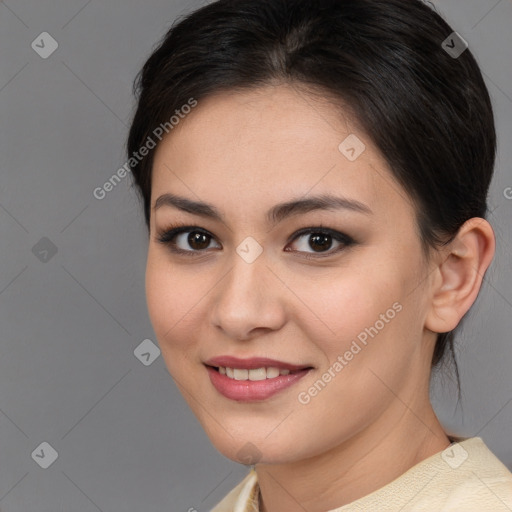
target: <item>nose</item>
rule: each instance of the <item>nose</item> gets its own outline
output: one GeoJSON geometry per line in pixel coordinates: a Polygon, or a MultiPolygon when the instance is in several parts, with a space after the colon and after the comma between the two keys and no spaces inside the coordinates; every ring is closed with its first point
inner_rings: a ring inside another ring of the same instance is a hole
{"type": "Polygon", "coordinates": [[[231,262],[231,268],[214,289],[212,297],[211,321],[215,328],[222,330],[225,335],[234,340],[248,340],[258,335],[280,329],[286,321],[286,314],[283,301],[285,297],[285,288],[267,266],[268,264],[263,252],[254,262],[248,263],[235,252],[231,262]]]}

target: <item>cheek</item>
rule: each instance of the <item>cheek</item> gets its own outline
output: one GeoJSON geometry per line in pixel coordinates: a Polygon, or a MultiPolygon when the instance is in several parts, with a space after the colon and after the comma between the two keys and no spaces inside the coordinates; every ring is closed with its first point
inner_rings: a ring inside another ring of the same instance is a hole
{"type": "MultiPolygon", "coordinates": [[[[383,387],[376,375],[393,387],[399,388],[414,358],[421,341],[423,329],[421,318],[422,305],[415,294],[410,294],[412,277],[404,263],[401,268],[395,259],[395,266],[389,266],[383,261],[379,264],[362,263],[360,268],[349,265],[342,269],[329,270],[329,275],[315,280],[300,278],[294,283],[302,292],[307,308],[301,305],[301,311],[295,310],[294,317],[306,339],[318,349],[319,376],[323,375],[333,393],[337,390],[350,390],[350,396],[363,397],[370,402],[382,392],[386,395],[387,387],[383,387]]],[[[347,408],[358,407],[359,399],[353,403],[346,396],[343,400],[347,408]]],[[[324,398],[319,400],[317,407],[325,400],[330,393],[325,393],[324,398]]]]}
{"type": "Polygon", "coordinates": [[[401,389],[408,372],[414,350],[414,344],[409,336],[418,317],[416,308],[405,300],[407,293],[402,281],[395,276],[392,281],[382,268],[375,268],[371,271],[358,275],[354,272],[340,272],[337,276],[314,283],[300,282],[309,306],[300,316],[297,311],[294,317],[301,322],[300,329],[310,343],[314,344],[322,355],[320,366],[312,380],[299,387],[297,412],[313,430],[322,430],[324,438],[309,448],[312,452],[353,434],[380,414],[395,397],[388,389],[401,389]]]}
{"type": "Polygon", "coordinates": [[[208,283],[201,284],[197,277],[170,265],[161,257],[150,250],[146,270],[145,282],[148,313],[163,356],[171,373],[183,365],[195,349],[200,340],[199,331],[199,321],[195,316],[202,299],[208,292],[208,283]],[[189,285],[193,281],[193,286],[189,285]]]}
{"type": "Polygon", "coordinates": [[[392,306],[403,298],[403,288],[398,280],[392,281],[384,269],[375,267],[369,271],[361,272],[348,267],[341,269],[331,269],[318,279],[296,278],[295,285],[300,291],[300,295],[304,302],[302,315],[296,315],[296,319],[302,319],[302,327],[312,341],[321,339],[325,349],[329,354],[340,349],[365,330],[375,325],[382,330],[382,323],[389,319],[394,320],[396,310],[392,306]],[[379,316],[384,314],[384,320],[379,316]]]}

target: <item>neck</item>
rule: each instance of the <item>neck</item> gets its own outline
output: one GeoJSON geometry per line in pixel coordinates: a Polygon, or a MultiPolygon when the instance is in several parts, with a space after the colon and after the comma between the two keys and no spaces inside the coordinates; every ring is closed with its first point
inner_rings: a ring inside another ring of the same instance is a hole
{"type": "Polygon", "coordinates": [[[274,512],[303,509],[309,512],[323,512],[343,506],[371,493],[393,481],[409,469],[427,458],[445,449],[450,443],[432,408],[429,400],[425,400],[422,407],[414,406],[414,410],[397,401],[394,411],[389,411],[375,423],[327,452],[305,460],[282,464],[257,464],[256,469],[260,490],[260,512],[274,512]]]}

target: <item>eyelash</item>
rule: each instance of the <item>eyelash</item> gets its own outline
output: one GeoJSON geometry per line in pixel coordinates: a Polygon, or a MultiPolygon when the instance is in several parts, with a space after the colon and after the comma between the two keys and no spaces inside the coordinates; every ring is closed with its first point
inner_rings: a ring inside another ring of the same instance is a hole
{"type": "MultiPolygon", "coordinates": [[[[296,252],[306,254],[301,257],[308,259],[316,259],[328,257],[338,253],[355,244],[356,242],[352,237],[321,225],[313,228],[304,228],[294,233],[288,240],[287,245],[304,235],[311,234],[318,234],[331,236],[333,239],[341,244],[338,248],[320,253],[304,253],[304,251],[286,251],[289,252],[296,252]]],[[[174,238],[180,234],[194,232],[201,233],[213,239],[214,237],[211,233],[197,226],[193,226],[181,224],[176,224],[170,226],[162,232],[157,235],[156,241],[169,248],[170,251],[174,253],[192,257],[196,257],[201,255],[207,251],[207,249],[199,250],[184,250],[177,247],[174,238]]]]}

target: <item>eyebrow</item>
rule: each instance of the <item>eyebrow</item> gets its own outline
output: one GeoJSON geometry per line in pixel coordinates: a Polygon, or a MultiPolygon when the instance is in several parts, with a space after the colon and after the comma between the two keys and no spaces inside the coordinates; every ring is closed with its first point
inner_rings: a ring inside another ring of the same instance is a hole
{"type": "MultiPolygon", "coordinates": [[[[266,217],[269,224],[274,225],[293,215],[303,214],[317,210],[335,210],[344,209],[370,215],[374,212],[365,204],[355,200],[327,194],[304,198],[300,198],[277,204],[267,211],[266,217]]],[[[196,201],[177,195],[167,193],[158,197],[155,202],[153,209],[155,211],[164,206],[168,206],[173,207],[185,212],[223,222],[222,216],[217,208],[210,204],[204,202],[196,201]]]]}

